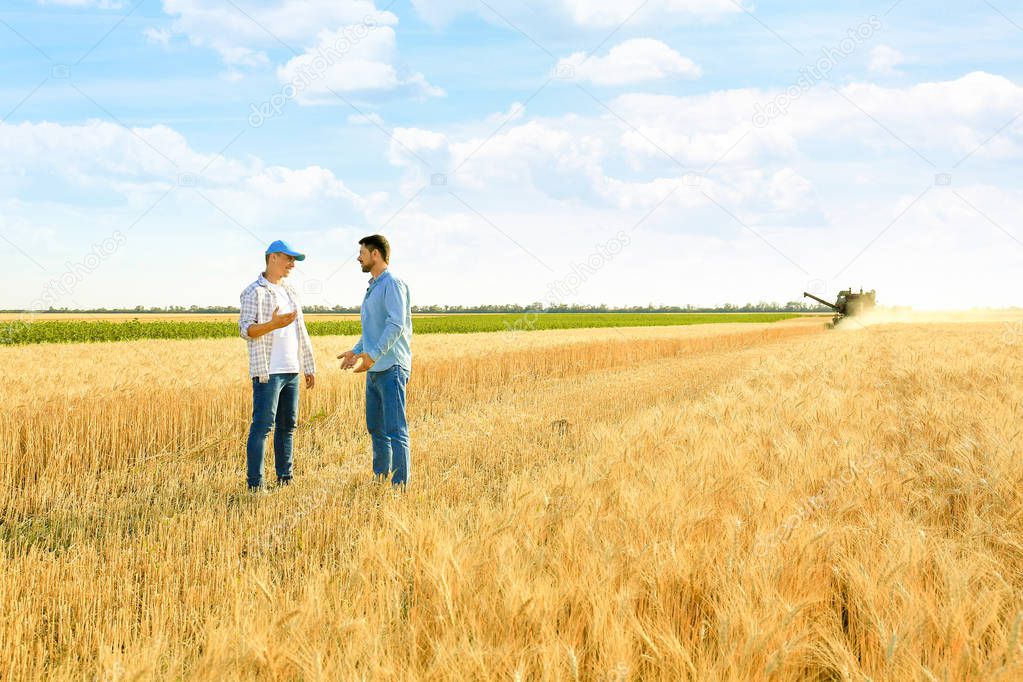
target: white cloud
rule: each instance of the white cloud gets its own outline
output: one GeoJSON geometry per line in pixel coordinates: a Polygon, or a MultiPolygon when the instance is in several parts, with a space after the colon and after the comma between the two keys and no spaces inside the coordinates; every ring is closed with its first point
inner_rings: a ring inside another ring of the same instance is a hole
{"type": "Polygon", "coordinates": [[[181,134],[165,126],[126,128],[100,120],[78,125],[47,123],[0,124],[0,232],[18,247],[9,253],[20,287],[4,299],[4,305],[19,307],[45,305],[65,306],[168,305],[215,302],[236,303],[238,292],[258,273],[266,244],[277,238],[288,239],[311,255],[291,277],[306,302],[331,305],[358,297],[359,288],[349,297],[339,298],[345,263],[353,276],[359,270],[348,257],[358,239],[393,213],[385,192],[356,192],[330,169],[313,164],[295,168],[271,164],[251,155],[233,159],[197,149],[181,134]],[[52,301],[43,297],[49,283],[115,231],[127,238],[124,246],[76,284],[73,291],[52,301]],[[325,286],[336,273],[335,287],[325,286]]]}
{"type": "Polygon", "coordinates": [[[369,25],[342,26],[334,31],[324,31],[319,34],[317,46],[291,59],[277,70],[280,83],[293,85],[296,89],[298,103],[338,102],[335,93],[403,91],[418,96],[442,96],[444,91],[427,83],[423,75],[418,73],[400,74],[393,64],[395,52],[395,31],[389,26],[373,24],[369,25]]]}
{"type": "MultiPolygon", "coordinates": [[[[742,220],[745,228],[695,190],[685,201],[667,202],[642,224],[648,208],[611,212],[536,200],[494,207],[482,197],[458,188],[453,190],[468,206],[440,192],[435,200],[422,193],[387,229],[392,242],[404,252],[392,264],[412,281],[417,302],[547,301],[551,283],[568,280],[598,247],[621,230],[630,236],[631,245],[602,268],[585,272],[584,283],[563,297],[567,301],[619,304],[692,302],[699,304],[795,300],[817,279],[832,293],[848,286],[877,288],[882,304],[946,307],[1015,305],[1012,280],[1023,259],[1023,247],[966,207],[953,194],[933,192],[918,202],[846,269],[855,256],[915,199],[915,192],[890,197],[862,196],[839,206],[841,215],[833,221],[805,227],[766,223],[757,212],[740,211],[711,187],[707,192],[742,220]],[[442,273],[457,272],[457,277],[442,277],[442,273]]],[[[1023,192],[970,185],[958,190],[986,209],[1003,226],[1023,207],[1023,192]]]]}
{"type": "Polygon", "coordinates": [[[392,12],[378,10],[372,0],[240,0],[230,3],[213,0],[163,0],[164,11],[175,19],[171,27],[175,33],[186,35],[193,45],[214,49],[225,64],[233,68],[266,68],[272,63],[271,51],[287,54],[288,61],[276,67],[281,84],[297,89],[293,97],[300,104],[342,104],[333,93],[399,94],[421,97],[444,96],[444,90],[429,83],[424,75],[398,67],[394,26],[399,21],[392,12]]]}
{"type": "Polygon", "coordinates": [[[148,28],[143,31],[144,35],[151,43],[161,45],[163,48],[168,46],[171,38],[171,34],[169,30],[165,29],[148,28]]]}
{"type": "MultiPolygon", "coordinates": [[[[883,156],[918,164],[919,159],[907,145],[945,168],[972,152],[973,159],[1023,157],[1023,121],[1017,120],[981,147],[982,143],[1023,109],[1023,88],[1006,78],[975,72],[954,80],[891,89],[860,82],[841,87],[841,96],[823,88],[809,92],[765,128],[757,130],[750,121],[757,104],[777,94],[748,88],[685,97],[630,93],[607,101],[611,112],[589,117],[570,115],[504,123],[491,120],[474,132],[397,129],[390,147],[390,161],[409,170],[408,186],[427,184],[430,172],[446,172],[450,185],[471,188],[500,187],[560,200],[572,197],[582,203],[595,201],[620,206],[638,206],[643,199],[654,205],[661,197],[659,185],[714,166],[712,181],[734,201],[749,201],[770,212],[803,210],[813,193],[814,177],[792,169],[828,149],[820,163],[848,164],[850,182],[865,175],[864,169],[883,156]],[[868,111],[883,127],[859,110],[868,111]]],[[[497,192],[495,202],[511,193],[497,192]]]]}
{"type": "Polygon", "coordinates": [[[638,26],[663,22],[672,23],[681,23],[733,14],[741,10],[738,3],[731,0],[667,0],[649,3],[636,12],[636,7],[624,2],[613,0],[560,0],[561,5],[578,25],[601,27],[615,27],[626,21],[636,21],[638,26]]]}
{"type": "Polygon", "coordinates": [[[245,185],[261,195],[276,200],[303,202],[323,198],[345,198],[354,205],[360,203],[361,199],[330,171],[318,166],[311,166],[301,169],[294,169],[283,167],[270,167],[245,179],[245,185]]]}
{"type": "MultiPolygon", "coordinates": [[[[797,298],[813,279],[825,279],[836,289],[851,285],[877,287],[887,303],[927,305],[936,296],[947,305],[1010,304],[1010,295],[988,298],[980,277],[984,271],[1010,272],[1023,261],[1023,247],[947,189],[935,186],[935,171],[892,136],[893,132],[941,167],[949,167],[973,150],[972,161],[955,172],[954,187],[992,219],[1023,240],[1013,218],[1023,207],[1023,194],[1008,180],[970,174],[971,164],[988,159],[1023,160],[1023,121],[1012,124],[981,148],[977,148],[1023,108],[1023,87],[1005,78],[977,72],[952,80],[889,89],[868,83],[849,84],[840,91],[887,127],[891,134],[833,91],[812,90],[763,130],[750,124],[754,106],[778,93],[745,88],[686,97],[629,93],[607,102],[617,115],[538,117],[511,122],[495,133],[498,121],[474,131],[399,129],[390,148],[391,162],[405,170],[404,195],[418,197],[400,216],[405,226],[476,225],[469,252],[502,254],[487,262],[487,289],[520,292],[516,300],[539,299],[544,287],[532,293],[500,284],[506,277],[517,283],[516,267],[533,273],[529,279],[557,278],[494,228],[494,224],[528,250],[553,261],[557,272],[571,254],[584,253],[590,243],[642,222],[633,241],[643,251],[644,287],[633,288],[630,282],[638,273],[621,264],[620,279],[606,273],[591,278],[576,300],[637,302],[637,291],[671,291],[661,301],[715,302],[797,298]],[[428,176],[435,171],[447,174],[443,191],[432,191],[428,176]],[[891,228],[852,263],[854,257],[890,224],[891,228]],[[709,176],[698,172],[714,164],[709,176]],[[841,270],[841,281],[829,282],[841,270]]],[[[479,294],[478,300],[509,300],[509,296],[479,294]]],[[[410,227],[404,239],[416,239],[410,227]]]]}
{"type": "MultiPolygon", "coordinates": [[[[636,163],[663,163],[667,152],[685,166],[706,166],[748,130],[746,138],[729,153],[728,159],[748,161],[795,156],[808,146],[850,144],[859,154],[866,150],[913,154],[906,145],[921,151],[934,162],[945,161],[950,165],[976,148],[1023,109],[1023,87],[1003,77],[976,71],[954,80],[921,83],[902,88],[883,87],[872,83],[851,83],[839,89],[841,95],[823,87],[812,90],[790,103],[785,112],[760,129],[751,127],[751,114],[759,105],[776,99],[781,92],[746,89],[723,91],[688,97],[631,93],[609,100],[609,107],[632,126],[626,126],[610,113],[605,117],[621,131],[622,145],[636,163]],[[888,132],[863,112],[882,122],[888,132]]],[[[1023,148],[1023,119],[1017,119],[976,153],[983,157],[1016,157],[1023,148]]]]}
{"type": "Polygon", "coordinates": [[[560,60],[557,67],[558,76],[587,81],[600,86],[612,86],[653,81],[671,77],[682,77],[695,78],[701,75],[700,67],[661,41],[647,38],[625,41],[611,48],[606,57],[593,56],[588,58],[585,52],[577,52],[560,60]]]}
{"type": "Polygon", "coordinates": [[[505,112],[496,112],[487,116],[484,120],[488,126],[501,126],[516,120],[520,120],[525,114],[525,106],[521,103],[516,101],[511,104],[505,112]]]}
{"type": "Polygon", "coordinates": [[[242,66],[249,67],[264,67],[269,65],[270,61],[268,57],[264,52],[241,46],[221,46],[218,50],[224,62],[231,66],[238,67],[242,66]]]}
{"type": "Polygon", "coordinates": [[[388,159],[393,165],[404,168],[408,171],[400,190],[403,195],[409,195],[425,184],[430,184],[433,173],[450,171],[452,164],[451,142],[443,133],[415,128],[398,128],[392,130],[388,151],[388,159]]]}
{"type": "Polygon", "coordinates": [[[238,0],[229,4],[218,0],[163,0],[163,10],[174,18],[173,31],[187,35],[193,45],[213,48],[227,64],[256,65],[268,63],[267,49],[303,49],[318,42],[317,37],[325,30],[370,22],[380,25],[390,25],[398,22],[393,13],[377,11],[373,0],[238,0]]]}
{"type": "Polygon", "coordinates": [[[906,62],[905,56],[899,51],[887,45],[878,45],[871,50],[869,67],[870,71],[885,75],[891,75],[897,72],[895,67],[906,62]]]}
{"type": "Polygon", "coordinates": [[[353,191],[329,170],[315,165],[297,168],[269,165],[254,157],[242,160],[201,152],[193,148],[182,134],[165,126],[127,129],[109,122],[91,121],[81,126],[44,123],[0,124],[0,196],[18,197],[26,205],[38,203],[101,207],[145,206],[172,189],[186,212],[203,218],[182,218],[181,228],[199,229],[204,223],[211,228],[222,223],[197,190],[202,192],[239,223],[252,230],[276,229],[280,225],[322,225],[337,220],[361,224],[379,197],[364,197],[353,191]]]}
{"type": "Polygon", "coordinates": [[[615,28],[628,21],[630,25],[643,27],[685,24],[717,19],[742,12],[740,3],[729,0],[662,0],[645,3],[638,8],[633,4],[612,0],[557,0],[549,1],[493,0],[484,5],[476,0],[412,0],[412,4],[423,19],[435,26],[443,26],[459,16],[468,13],[477,14],[484,20],[507,28],[506,20],[518,26],[529,28],[540,28],[553,22],[560,25],[599,29],[615,28]]]}
{"type": "Polygon", "coordinates": [[[369,113],[367,114],[349,114],[346,119],[349,124],[354,125],[374,125],[382,127],[384,126],[384,121],[380,115],[375,113],[369,113]]]}
{"type": "MultiPolygon", "coordinates": [[[[231,302],[252,263],[239,256],[259,250],[256,236],[292,238],[317,256],[304,266],[325,279],[350,254],[351,244],[370,226],[383,224],[396,247],[395,267],[413,281],[416,303],[525,302],[544,298],[548,282],[560,279],[617,231],[629,229],[633,245],[578,289],[572,300],[613,303],[711,303],[796,299],[812,279],[827,279],[829,290],[862,285],[878,289],[884,303],[1011,304],[1013,275],[1023,263],[1023,248],[993,223],[1023,239],[1015,218],[1023,209],[1023,195],[1008,174],[986,172],[985,161],[1013,167],[1023,160],[1023,120],[1007,124],[1023,107],[1023,86],[1004,77],[978,72],[955,79],[896,88],[866,83],[847,84],[840,91],[888,128],[890,133],[829,89],[811,90],[762,130],[750,124],[755,105],[779,94],[750,88],[683,97],[632,93],[606,101],[616,114],[525,116],[513,105],[517,118],[498,129],[508,115],[437,129],[397,127],[387,153],[401,179],[401,191],[389,195],[359,192],[323,165],[288,168],[249,157],[222,158],[196,149],[182,134],[163,125],[129,130],[108,123],[0,125],[0,210],[4,235],[56,267],[86,250],[88,238],[132,222],[173,185],[180,171],[210,166],[197,188],[231,218],[212,208],[196,191],[180,186],[138,226],[130,249],[165,255],[166,263],[143,259],[147,271],[117,280],[116,260],[80,289],[82,303],[116,305],[125,280],[136,282],[130,303],[231,302]],[[165,301],[159,283],[174,275],[173,257],[201,257],[173,250],[200,233],[235,270],[213,259],[187,261],[200,271],[165,301]],[[974,152],[953,174],[952,188],[934,186],[935,171],[891,135],[895,133],[943,169],[974,152]],[[700,170],[716,162],[714,169],[690,186],[683,179],[688,168],[700,170]],[[430,182],[434,172],[447,175],[441,187],[430,182]]],[[[322,302],[357,302],[362,280],[355,272],[322,302]]],[[[38,291],[31,265],[13,253],[28,298],[38,291]]]]}

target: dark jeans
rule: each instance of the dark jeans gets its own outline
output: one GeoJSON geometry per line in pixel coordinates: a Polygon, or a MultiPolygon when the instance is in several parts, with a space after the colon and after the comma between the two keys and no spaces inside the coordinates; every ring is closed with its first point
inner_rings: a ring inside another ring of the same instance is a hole
{"type": "Polygon", "coordinates": [[[405,411],[406,407],[406,385],[409,378],[409,371],[396,364],[386,370],[366,373],[366,419],[373,446],[373,470],[375,475],[386,478],[390,475],[393,485],[407,484],[410,473],[410,443],[405,411]]]}
{"type": "Polygon", "coordinates": [[[257,377],[252,378],[253,394],[253,415],[247,443],[247,480],[250,488],[262,486],[266,436],[273,430],[275,468],[278,481],[286,482],[292,479],[293,453],[293,437],[296,426],[299,400],[299,373],[271,374],[267,383],[260,383],[257,377]]]}

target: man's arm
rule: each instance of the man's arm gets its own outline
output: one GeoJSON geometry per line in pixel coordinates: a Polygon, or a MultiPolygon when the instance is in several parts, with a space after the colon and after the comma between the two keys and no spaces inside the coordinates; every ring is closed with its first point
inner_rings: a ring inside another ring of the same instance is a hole
{"type": "Polygon", "coordinates": [[[247,341],[253,341],[255,337],[250,336],[249,332],[256,323],[258,312],[258,300],[256,291],[247,289],[240,296],[239,335],[247,341]]]}
{"type": "MultiPolygon", "coordinates": [[[[304,316],[299,318],[299,332],[301,355],[301,362],[303,371],[307,378],[307,386],[311,387],[311,382],[309,378],[316,373],[315,360],[313,353],[311,339],[305,323],[304,316]]],[[[296,301],[296,311],[300,309],[296,301]]]]}
{"type": "Polygon", "coordinates": [[[257,323],[258,309],[258,298],[256,290],[241,294],[240,303],[239,332],[241,337],[247,341],[252,341],[276,329],[284,327],[291,323],[297,317],[297,308],[290,313],[283,315],[278,314],[280,309],[275,307],[271,320],[263,323],[257,323]]]}
{"type": "MultiPolygon", "coordinates": [[[[300,334],[301,362],[305,379],[306,388],[310,389],[314,387],[316,370],[311,340],[308,330],[305,324],[304,316],[299,316],[300,334]]],[[[296,303],[296,310],[300,310],[300,306],[296,303]]]]}
{"type": "Polygon", "coordinates": [[[363,352],[363,344],[362,337],[360,336],[354,347],[350,350],[343,353],[337,356],[338,359],[342,360],[341,367],[342,370],[350,369],[354,367],[358,358],[363,352]]]}
{"type": "Polygon", "coordinates": [[[385,324],[382,336],[376,347],[365,350],[374,362],[383,355],[390,351],[401,335],[408,321],[406,317],[406,296],[404,287],[392,278],[387,284],[384,294],[385,324]]]}
{"type": "Polygon", "coordinates": [[[296,314],[294,311],[283,315],[279,314],[279,308],[275,307],[271,321],[249,325],[248,334],[253,340],[277,329],[285,327],[292,323],[295,319],[296,314]]]}

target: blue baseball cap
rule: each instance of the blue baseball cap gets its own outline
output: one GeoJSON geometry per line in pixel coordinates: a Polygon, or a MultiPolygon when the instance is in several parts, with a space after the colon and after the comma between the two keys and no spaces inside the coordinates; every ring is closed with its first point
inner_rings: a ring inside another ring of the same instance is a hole
{"type": "Polygon", "coordinates": [[[289,244],[282,240],[276,240],[268,246],[265,255],[268,255],[272,253],[283,253],[294,257],[296,261],[301,261],[305,259],[305,255],[291,248],[289,244]]]}

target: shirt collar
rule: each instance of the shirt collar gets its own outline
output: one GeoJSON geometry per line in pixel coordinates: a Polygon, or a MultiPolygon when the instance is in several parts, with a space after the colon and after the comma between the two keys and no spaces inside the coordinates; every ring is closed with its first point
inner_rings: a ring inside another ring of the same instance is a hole
{"type": "Polygon", "coordinates": [[[371,277],[369,281],[369,286],[371,287],[387,276],[390,276],[389,269],[385,269],[381,274],[376,277],[371,277]]]}
{"type": "Polygon", "coordinates": [[[265,277],[264,273],[261,272],[258,277],[257,282],[258,285],[266,287],[274,286],[278,286],[287,290],[291,287],[283,280],[276,285],[274,285],[267,279],[265,277]]]}

